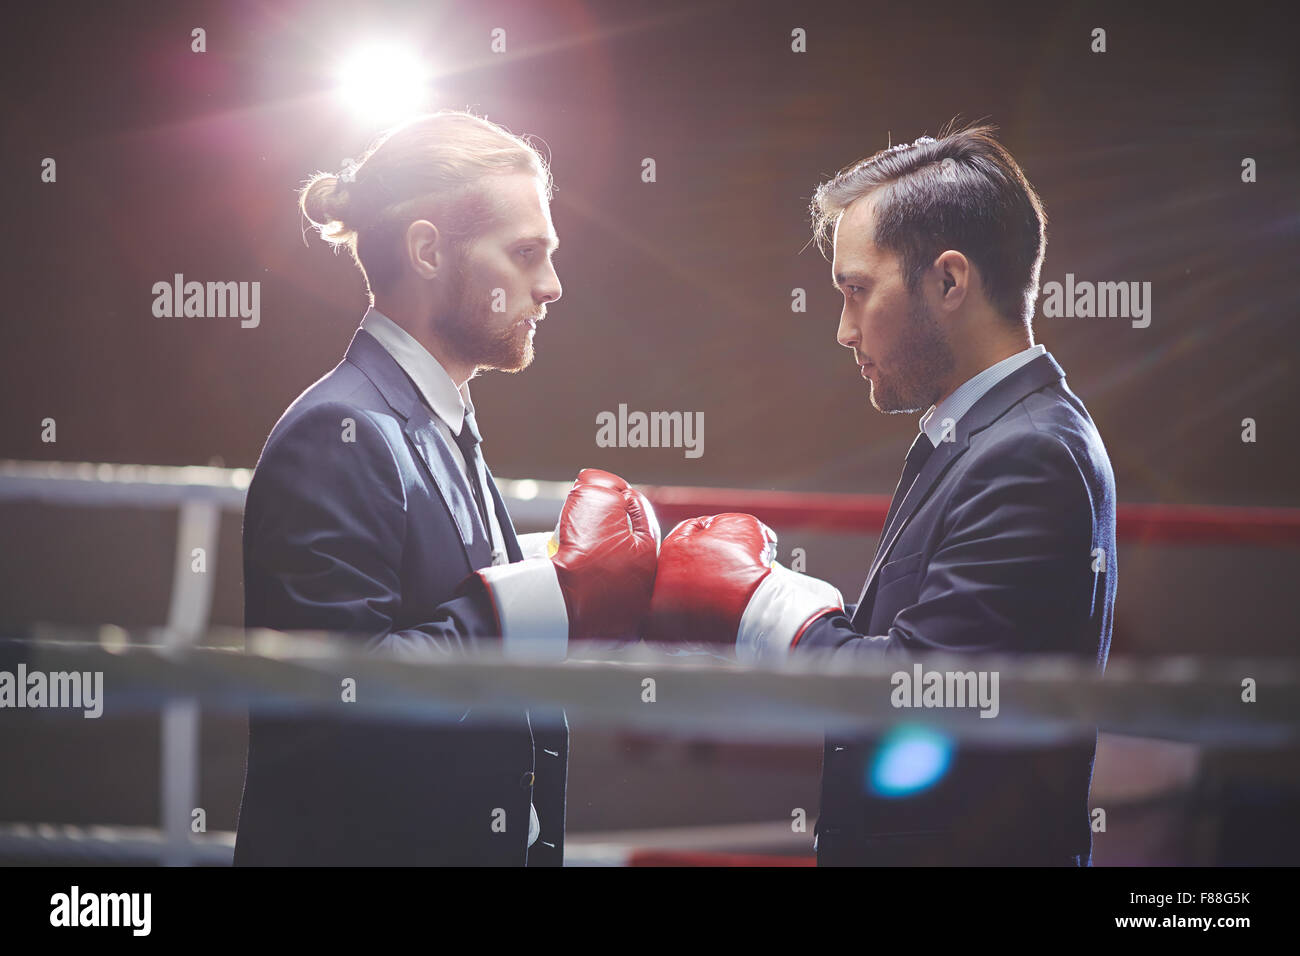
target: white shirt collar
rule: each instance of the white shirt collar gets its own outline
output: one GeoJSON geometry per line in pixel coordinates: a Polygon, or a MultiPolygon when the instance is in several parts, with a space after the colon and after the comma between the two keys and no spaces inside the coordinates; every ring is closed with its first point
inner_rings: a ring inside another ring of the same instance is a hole
{"type": "Polygon", "coordinates": [[[1039,343],[998,362],[969,379],[939,404],[930,408],[920,419],[920,427],[936,448],[943,439],[944,430],[943,423],[946,419],[951,419],[955,425],[970,409],[973,405],[998,383],[1035,358],[1046,353],[1045,345],[1039,343]]]}
{"type": "Polygon", "coordinates": [[[363,318],[360,326],[373,336],[393,357],[412,380],[431,409],[451,430],[455,435],[459,435],[466,411],[473,411],[467,382],[458,389],[450,376],[436,358],[409,333],[386,315],[371,306],[363,318]]]}

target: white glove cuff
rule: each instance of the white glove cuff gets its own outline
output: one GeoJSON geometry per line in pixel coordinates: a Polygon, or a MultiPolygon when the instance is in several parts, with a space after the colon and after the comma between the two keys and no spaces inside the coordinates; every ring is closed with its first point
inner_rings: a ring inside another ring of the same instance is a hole
{"type": "Polygon", "coordinates": [[[533,558],[517,562],[485,568],[477,572],[484,583],[495,608],[502,635],[505,654],[509,657],[536,660],[562,660],[566,657],[569,625],[566,606],[553,563],[549,558],[533,558]]]}
{"type": "Polygon", "coordinates": [[[762,581],[751,598],[742,617],[737,637],[736,656],[741,661],[777,660],[787,657],[796,639],[813,619],[831,611],[843,609],[842,597],[837,588],[820,579],[792,571],[775,562],[771,571],[762,581]]]}

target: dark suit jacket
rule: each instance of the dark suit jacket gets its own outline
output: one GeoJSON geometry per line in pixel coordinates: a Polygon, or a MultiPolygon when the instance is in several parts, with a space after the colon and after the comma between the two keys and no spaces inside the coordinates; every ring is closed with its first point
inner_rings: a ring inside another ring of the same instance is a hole
{"type": "MultiPolygon", "coordinates": [[[[358,329],[342,362],[303,393],[284,413],[266,442],[248,492],[244,520],[245,619],[247,627],[348,632],[374,653],[435,657],[500,641],[492,609],[483,596],[457,591],[472,571],[491,564],[490,539],[453,452],[407,374],[369,333],[358,329]],[[345,419],[353,423],[355,441],[344,441],[345,419]]],[[[254,710],[250,715],[248,762],[235,851],[235,864],[559,865],[562,861],[568,732],[562,713],[544,727],[522,711],[515,720],[479,720],[472,711],[458,723],[441,725],[327,715],[287,716],[254,710]],[[535,804],[542,832],[529,850],[529,800],[535,804]],[[504,810],[505,831],[492,826],[504,810]]],[[[511,562],[522,559],[513,526],[489,472],[493,501],[511,562]]]]}
{"type": "MultiPolygon", "coordinates": [[[[1035,358],[993,387],[956,423],[953,442],[940,442],[911,488],[895,491],[893,531],[881,541],[859,601],[845,615],[829,615],[810,626],[795,651],[846,655],[890,655],[901,662],[917,651],[1078,654],[1104,670],[1109,648],[1117,580],[1114,479],[1107,452],[1085,406],[1067,386],[1062,369],[1049,353],[1035,358]],[[1095,550],[1105,551],[1104,571],[1093,571],[1095,550]]],[[[866,783],[881,739],[827,739],[823,759],[822,806],[816,833],[820,865],[970,863],[1089,864],[1092,845],[1087,803],[1096,744],[1095,730],[1076,743],[1040,748],[978,746],[958,742],[948,773],[931,789],[907,798],[887,798],[866,783]]]]}

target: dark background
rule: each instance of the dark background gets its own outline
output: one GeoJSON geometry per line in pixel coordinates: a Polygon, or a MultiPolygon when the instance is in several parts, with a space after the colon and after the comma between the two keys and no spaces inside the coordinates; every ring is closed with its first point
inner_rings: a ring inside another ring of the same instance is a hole
{"type": "MultiPolygon", "coordinates": [[[[1112,458],[1120,501],[1300,507],[1296,418],[1300,170],[1294,16],[1251,5],[1009,4],[731,3],[259,3],[52,3],[7,15],[0,60],[9,91],[0,157],[5,203],[0,252],[7,301],[0,358],[0,459],[251,466],[284,406],[339,360],[365,308],[362,280],[349,261],[303,230],[294,190],[315,169],[337,170],[378,132],[345,112],[333,96],[334,61],[373,33],[407,39],[436,66],[434,107],[468,108],[544,142],[553,160],[562,298],[537,334],[538,360],[520,376],[489,375],[472,385],[488,461],[499,477],[569,480],[581,467],[607,467],[638,483],[891,494],[917,420],[876,414],[847,351],[834,342],[841,301],[809,236],[807,203],[818,182],[882,146],[936,133],[952,116],[993,121],[1047,204],[1050,237],[1042,280],[1151,281],[1154,317],[1145,330],[1124,319],[1035,319],[1035,329],[1095,418],[1112,458]],[[152,286],[179,272],[196,281],[261,281],[261,327],[242,330],[237,319],[155,319],[152,286]],[[705,413],[704,457],[687,460],[680,449],[599,449],[596,414],[628,408],[705,413]],[[506,28],[509,53],[489,53],[491,28],[506,28]],[[1108,53],[1089,52],[1091,29],[1107,29],[1108,53]],[[194,26],[206,28],[208,53],[189,52],[194,26]],[[58,160],[58,183],[39,181],[44,157],[58,160]],[[790,52],[792,28],[807,30],[808,53],[790,52]],[[644,156],[657,159],[657,183],[639,181],[644,156]],[[792,288],[807,289],[807,313],[790,312],[792,288]],[[1258,161],[1258,183],[1241,183],[1241,160],[1258,161]],[[39,440],[44,417],[57,420],[58,443],[39,440]],[[1245,417],[1259,423],[1256,444],[1239,440],[1245,417]]],[[[1096,838],[1098,863],[1296,861],[1296,754],[1187,747],[1102,735],[1092,799],[1110,810],[1112,833],[1096,838]],[[1290,779],[1291,791],[1225,789],[1248,770],[1290,779]]],[[[7,500],[0,509],[0,634],[26,636],[33,622],[153,626],[166,620],[177,526],[174,510],[85,508],[7,500]]],[[[820,745],[760,752],[702,741],[651,740],[575,725],[568,822],[572,832],[788,819],[790,806],[816,807],[820,745]]],[[[1113,655],[1295,655],[1297,548],[1167,544],[1122,540],[1113,655]]],[[[0,820],[157,824],[157,717],[61,722],[12,713],[0,738],[0,765],[22,769],[0,801],[0,820]]],[[[243,722],[203,715],[201,799],[214,829],[233,829],[243,769],[243,722]]],[[[874,550],[874,538],[780,529],[783,555],[804,546],[809,570],[854,598],[874,550]]],[[[225,513],[215,556],[213,623],[242,621],[238,513],[225,513]]]]}
{"type": "Polygon", "coordinates": [[[359,154],[375,131],[343,111],[332,92],[334,61],[374,32],[404,37],[436,66],[434,106],[468,108],[547,143],[558,185],[552,212],[564,245],[556,261],[565,292],[537,336],[538,360],[520,376],[488,375],[473,384],[488,460],[498,476],[569,479],[583,466],[610,468],[637,482],[891,493],[917,422],[875,412],[847,351],[834,342],[840,300],[809,237],[807,202],[820,180],[882,146],[937,132],[951,116],[992,120],[1044,199],[1051,223],[1042,280],[1151,281],[1154,317],[1146,330],[1121,319],[1035,319],[1035,335],[1058,359],[1096,421],[1112,457],[1120,500],[1297,506],[1295,280],[1300,227],[1295,34],[1271,5],[1132,7],[1128,4],[926,4],[924,9],[865,3],[179,3],[48,4],[7,30],[4,61],[12,73],[4,132],[6,332],[0,367],[0,458],[251,466],[283,407],[340,359],[365,307],[361,276],[312,233],[306,246],[293,190],[308,174],[359,154]],[[198,281],[262,281],[261,327],[242,330],[237,319],[154,318],[152,284],[178,272],[198,281]],[[704,412],[704,457],[686,460],[681,449],[597,448],[596,414],[618,408],[704,412]],[[506,28],[509,53],[488,53],[489,30],[506,28]],[[191,27],[207,28],[208,53],[190,53],[191,27]],[[1108,53],[1089,52],[1092,27],[1107,28],[1108,53]],[[791,288],[808,289],[808,313],[790,312],[791,288]],[[43,157],[58,160],[57,184],[38,181],[43,157]],[[58,444],[40,442],[40,420],[57,419],[58,444]],[[1258,183],[1241,183],[1242,157],[1258,160],[1258,183]],[[790,52],[790,30],[807,30],[808,53],[790,52]],[[1240,442],[1242,418],[1258,421],[1258,443],[1240,442]],[[644,156],[657,159],[658,182],[639,181],[644,156]]]}

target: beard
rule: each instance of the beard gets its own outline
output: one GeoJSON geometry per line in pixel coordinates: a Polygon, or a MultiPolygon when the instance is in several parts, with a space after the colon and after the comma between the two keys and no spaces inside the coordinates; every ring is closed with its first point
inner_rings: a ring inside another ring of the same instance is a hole
{"type": "Polygon", "coordinates": [[[529,309],[514,315],[493,311],[491,290],[478,291],[470,287],[462,262],[458,262],[445,298],[446,306],[434,318],[433,326],[439,337],[458,359],[479,371],[494,370],[516,373],[531,365],[535,355],[527,318],[540,316],[540,309],[529,309]]]}
{"type": "Polygon", "coordinates": [[[943,383],[955,368],[953,353],[932,313],[919,294],[911,297],[907,324],[896,345],[887,366],[877,365],[877,374],[871,381],[870,401],[878,411],[889,414],[924,412],[938,400],[943,383]]]}

